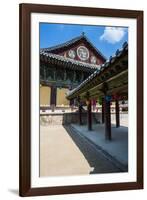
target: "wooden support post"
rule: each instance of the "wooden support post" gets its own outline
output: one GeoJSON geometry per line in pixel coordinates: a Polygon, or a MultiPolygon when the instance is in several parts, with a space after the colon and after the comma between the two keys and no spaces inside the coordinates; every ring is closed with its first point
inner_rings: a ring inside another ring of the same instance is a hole
{"type": "Polygon", "coordinates": [[[88,130],[91,131],[92,129],[92,119],[91,106],[91,100],[88,100],[87,103],[87,118],[88,130]]]}
{"type": "Polygon", "coordinates": [[[51,92],[50,103],[52,111],[54,111],[56,104],[56,96],[57,90],[56,86],[51,86],[51,92]]]}
{"type": "Polygon", "coordinates": [[[78,106],[78,112],[79,110],[78,114],[79,120],[79,125],[82,125],[82,105],[80,99],[80,97],[77,98],[78,106]]]}
{"type": "Polygon", "coordinates": [[[74,99],[70,99],[72,100],[69,100],[69,104],[72,112],[74,109],[74,99]]]}
{"type": "Polygon", "coordinates": [[[104,99],[105,105],[104,103],[105,107],[104,110],[105,108],[105,139],[107,140],[111,140],[111,120],[110,105],[110,100],[109,102],[105,96],[105,101],[104,99]]]}
{"type": "Polygon", "coordinates": [[[115,106],[116,120],[116,126],[117,128],[120,127],[120,120],[119,107],[119,101],[117,99],[115,102],[115,106]]]}
{"type": "Polygon", "coordinates": [[[79,102],[79,125],[82,125],[82,106],[79,102]]]}
{"type": "Polygon", "coordinates": [[[102,125],[104,122],[104,111],[105,113],[104,108],[104,99],[102,99],[102,125]]]}
{"type": "Polygon", "coordinates": [[[74,99],[70,99],[72,100],[69,100],[69,105],[72,106],[74,105],[74,99]]]}
{"type": "MultiPolygon", "coordinates": [[[[74,103],[74,99],[70,99],[69,102],[69,106],[72,107],[74,103]]],[[[68,90],[72,90],[72,86],[68,88],[70,89],[68,90]]]]}

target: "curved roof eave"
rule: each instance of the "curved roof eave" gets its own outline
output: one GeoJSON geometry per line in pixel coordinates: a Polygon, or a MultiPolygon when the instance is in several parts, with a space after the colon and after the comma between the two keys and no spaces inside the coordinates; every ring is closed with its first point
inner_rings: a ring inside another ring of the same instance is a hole
{"type": "Polygon", "coordinates": [[[80,69],[79,67],[82,67],[83,70],[85,67],[85,71],[87,70],[93,72],[99,69],[100,67],[100,65],[91,64],[82,62],[77,60],[72,60],[74,59],[67,58],[63,56],[51,53],[40,52],[41,59],[47,59],[49,62],[49,59],[53,59],[53,60],[68,64],[76,67],[80,69]]]}

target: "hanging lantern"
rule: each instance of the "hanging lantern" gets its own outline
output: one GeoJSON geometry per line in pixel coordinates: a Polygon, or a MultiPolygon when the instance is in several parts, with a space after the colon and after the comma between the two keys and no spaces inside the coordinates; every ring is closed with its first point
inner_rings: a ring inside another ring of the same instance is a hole
{"type": "Polygon", "coordinates": [[[111,101],[112,97],[110,95],[106,95],[108,96],[105,96],[105,100],[109,102],[111,101]]]}

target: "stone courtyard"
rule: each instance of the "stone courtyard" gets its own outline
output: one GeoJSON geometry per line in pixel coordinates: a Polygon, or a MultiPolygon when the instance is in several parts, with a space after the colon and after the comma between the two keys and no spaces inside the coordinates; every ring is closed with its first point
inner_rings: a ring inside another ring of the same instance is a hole
{"type": "Polygon", "coordinates": [[[40,176],[55,176],[78,175],[86,175],[96,173],[105,173],[120,172],[120,169],[118,168],[106,158],[88,142],[84,139],[72,132],[68,126],[57,125],[55,126],[41,126],[40,145],[40,176]]]}

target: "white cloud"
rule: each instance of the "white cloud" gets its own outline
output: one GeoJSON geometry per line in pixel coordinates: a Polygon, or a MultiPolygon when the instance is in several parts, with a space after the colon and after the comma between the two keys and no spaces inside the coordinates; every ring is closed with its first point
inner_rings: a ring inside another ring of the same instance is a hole
{"type": "Polygon", "coordinates": [[[126,28],[116,27],[107,27],[104,29],[104,33],[100,36],[100,40],[103,40],[113,44],[118,42],[121,41],[121,40],[124,36],[126,33],[126,28]]]}

